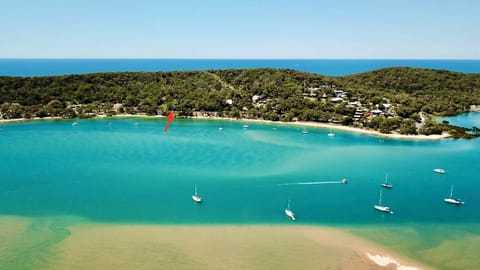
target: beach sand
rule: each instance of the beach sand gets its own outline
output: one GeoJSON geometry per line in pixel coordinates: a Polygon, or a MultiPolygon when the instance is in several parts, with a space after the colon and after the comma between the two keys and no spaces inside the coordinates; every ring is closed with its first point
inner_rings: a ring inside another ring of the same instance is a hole
{"type": "Polygon", "coordinates": [[[279,225],[185,225],[133,224],[93,222],[75,216],[45,217],[30,218],[11,216],[0,216],[0,269],[193,269],[385,269],[409,270],[428,269],[479,269],[480,261],[478,254],[480,246],[480,238],[476,224],[419,224],[407,226],[362,226],[332,227],[303,225],[290,222],[279,225]]]}
{"type": "Polygon", "coordinates": [[[364,134],[377,137],[396,139],[409,140],[439,140],[449,138],[451,135],[445,132],[441,134],[428,135],[407,135],[396,133],[385,134],[378,131],[373,130],[369,129],[346,126],[330,123],[308,122],[296,121],[298,122],[291,122],[271,121],[267,120],[247,119],[239,119],[216,117],[193,117],[192,119],[219,120],[227,120],[243,122],[247,123],[247,122],[263,124],[285,125],[290,126],[307,127],[327,129],[336,130],[355,133],[364,134]]]}

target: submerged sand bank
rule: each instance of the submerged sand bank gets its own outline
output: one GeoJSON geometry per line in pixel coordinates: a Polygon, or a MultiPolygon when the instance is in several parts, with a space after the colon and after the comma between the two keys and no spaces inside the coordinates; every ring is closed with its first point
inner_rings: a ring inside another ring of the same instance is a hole
{"type": "Polygon", "coordinates": [[[234,269],[416,269],[428,269],[418,263],[403,257],[397,256],[377,245],[342,230],[328,227],[283,225],[151,225],[93,223],[73,217],[24,218],[3,216],[0,220],[0,264],[7,269],[234,269]],[[380,261],[369,258],[374,254],[385,261],[380,261]],[[386,257],[396,264],[385,264],[386,257]],[[412,268],[398,268],[399,265],[412,268]]]}
{"type": "Polygon", "coordinates": [[[331,228],[303,226],[231,225],[213,226],[167,226],[145,225],[113,225],[97,224],[95,225],[79,225],[70,227],[71,236],[56,246],[57,257],[49,267],[53,269],[360,269],[397,269],[392,263],[385,268],[369,258],[368,253],[390,258],[404,266],[417,265],[407,269],[427,269],[418,267],[419,264],[392,254],[373,244],[342,231],[331,228]]]}
{"type": "Polygon", "coordinates": [[[193,269],[377,269],[415,270],[420,269],[479,269],[480,261],[477,254],[480,247],[480,233],[476,224],[414,224],[406,226],[365,226],[331,227],[305,225],[289,222],[273,225],[156,225],[92,222],[76,216],[46,217],[33,218],[13,216],[0,216],[0,269],[193,269]]]}

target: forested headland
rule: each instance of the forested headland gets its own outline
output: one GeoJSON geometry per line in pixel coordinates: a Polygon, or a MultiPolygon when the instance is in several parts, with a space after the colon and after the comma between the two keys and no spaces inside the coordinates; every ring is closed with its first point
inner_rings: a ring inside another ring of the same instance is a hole
{"type": "MultiPolygon", "coordinates": [[[[325,76],[290,70],[265,68],[175,72],[127,72],[41,77],[0,77],[0,119],[8,119],[42,117],[84,118],[102,115],[129,114],[164,115],[173,109],[179,117],[208,116],[261,119],[276,121],[307,121],[333,123],[377,130],[383,133],[418,134],[439,134],[445,131],[456,137],[471,137],[466,129],[452,126],[447,123],[438,123],[432,120],[432,116],[454,115],[477,109],[480,104],[480,74],[467,74],[447,71],[413,68],[387,68],[353,75],[337,77],[325,76]]],[[[473,126],[473,134],[479,130],[473,126]]]]}

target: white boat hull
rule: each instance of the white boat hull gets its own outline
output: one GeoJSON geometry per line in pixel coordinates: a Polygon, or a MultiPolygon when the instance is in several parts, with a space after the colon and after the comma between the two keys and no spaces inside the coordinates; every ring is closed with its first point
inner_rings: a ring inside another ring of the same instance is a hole
{"type": "Polygon", "coordinates": [[[381,187],[388,189],[390,189],[394,187],[390,184],[386,184],[384,183],[380,185],[383,186],[381,187]]]}
{"type": "Polygon", "coordinates": [[[433,172],[440,174],[445,174],[445,170],[443,169],[437,168],[433,170],[435,171],[433,172]]]}
{"type": "Polygon", "coordinates": [[[285,214],[289,217],[290,217],[292,221],[296,220],[294,213],[290,210],[289,209],[285,209],[285,214]]]}
{"type": "Polygon", "coordinates": [[[375,205],[374,208],[379,211],[387,213],[393,214],[393,210],[392,212],[389,207],[385,206],[375,205]]]}
{"type": "Polygon", "coordinates": [[[202,198],[196,195],[192,195],[192,200],[198,203],[201,203],[202,202],[202,198]]]}
{"type": "Polygon", "coordinates": [[[444,202],[451,204],[457,205],[461,205],[465,203],[459,199],[451,198],[446,198],[445,197],[444,202]]]}

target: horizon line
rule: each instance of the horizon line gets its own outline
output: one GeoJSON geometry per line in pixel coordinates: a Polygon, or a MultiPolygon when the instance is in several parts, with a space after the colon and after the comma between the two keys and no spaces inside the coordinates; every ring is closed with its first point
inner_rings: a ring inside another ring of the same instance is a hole
{"type": "Polygon", "coordinates": [[[208,58],[194,57],[190,58],[186,57],[177,57],[179,58],[171,57],[164,57],[166,58],[158,57],[150,57],[152,58],[144,57],[0,57],[0,60],[461,60],[480,61],[480,58],[208,58]]]}

